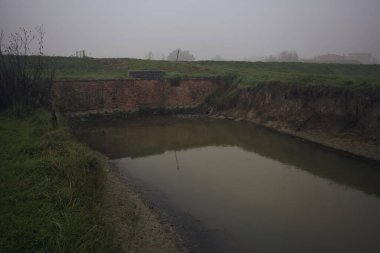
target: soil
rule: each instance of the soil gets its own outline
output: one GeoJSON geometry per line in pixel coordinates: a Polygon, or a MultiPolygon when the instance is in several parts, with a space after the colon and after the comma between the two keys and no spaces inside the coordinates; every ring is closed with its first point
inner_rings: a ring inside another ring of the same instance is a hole
{"type": "MultiPolygon", "coordinates": [[[[308,129],[300,131],[296,131],[280,124],[275,122],[261,122],[260,125],[270,128],[283,133],[298,137],[306,141],[321,145],[327,148],[333,149],[335,151],[341,152],[342,154],[349,155],[368,160],[374,160],[380,162],[380,146],[376,143],[367,140],[356,135],[351,134],[347,133],[333,133],[324,131],[320,129],[308,129]]],[[[256,120],[248,120],[257,124],[256,120]]]]}
{"type": "Polygon", "coordinates": [[[380,145],[377,141],[369,140],[367,136],[361,136],[355,133],[343,132],[339,133],[335,132],[324,131],[323,129],[305,129],[299,130],[289,126],[283,122],[273,121],[263,121],[255,118],[243,117],[238,117],[230,116],[236,114],[237,111],[231,110],[229,111],[220,111],[208,116],[208,117],[226,120],[245,121],[253,123],[256,125],[264,127],[272,130],[278,132],[296,137],[314,144],[319,145],[325,148],[333,150],[334,152],[338,152],[348,156],[353,156],[358,159],[362,159],[375,162],[375,163],[380,162],[380,145]]]}
{"type": "Polygon", "coordinates": [[[349,89],[326,86],[307,87],[292,85],[286,85],[274,83],[257,87],[237,90],[233,96],[221,96],[216,98],[203,106],[202,111],[210,116],[223,119],[244,120],[284,133],[299,137],[305,140],[352,155],[373,160],[380,161],[380,91],[365,88],[349,89]]]}

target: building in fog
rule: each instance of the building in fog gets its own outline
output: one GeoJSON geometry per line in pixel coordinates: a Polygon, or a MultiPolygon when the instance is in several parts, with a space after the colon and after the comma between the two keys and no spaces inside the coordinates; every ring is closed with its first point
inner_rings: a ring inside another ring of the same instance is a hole
{"type": "Polygon", "coordinates": [[[327,54],[318,56],[314,58],[314,62],[319,63],[328,63],[349,64],[371,64],[372,62],[372,55],[368,53],[352,53],[347,55],[327,54]]]}
{"type": "Polygon", "coordinates": [[[372,62],[372,55],[369,53],[351,53],[345,58],[350,61],[357,62],[359,64],[371,64],[372,62]]]}
{"type": "Polygon", "coordinates": [[[345,56],[334,54],[325,54],[327,55],[322,55],[315,57],[315,62],[318,63],[346,63],[346,61],[345,56]]]}

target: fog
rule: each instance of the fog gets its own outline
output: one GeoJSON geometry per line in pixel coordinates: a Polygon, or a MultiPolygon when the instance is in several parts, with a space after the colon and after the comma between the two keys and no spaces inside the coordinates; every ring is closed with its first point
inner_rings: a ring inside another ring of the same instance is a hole
{"type": "Polygon", "coordinates": [[[91,57],[123,57],[144,58],[149,50],[157,57],[166,56],[173,50],[177,48],[188,50],[198,59],[210,59],[220,54],[224,59],[239,60],[247,57],[272,55],[285,50],[297,51],[300,58],[310,58],[320,54],[331,53],[342,54],[368,52],[380,59],[380,0],[374,0],[203,0],[53,0],[0,0],[0,29],[7,34],[14,32],[20,27],[31,29],[36,26],[43,25],[46,33],[45,40],[45,54],[67,56],[75,54],[75,51],[84,49],[91,57]]]}

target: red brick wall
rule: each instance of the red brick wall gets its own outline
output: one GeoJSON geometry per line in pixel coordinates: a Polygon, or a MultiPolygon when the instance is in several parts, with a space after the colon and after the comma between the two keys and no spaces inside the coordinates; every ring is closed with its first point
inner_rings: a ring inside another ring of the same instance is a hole
{"type": "Polygon", "coordinates": [[[213,79],[190,79],[179,81],[178,86],[173,85],[170,80],[114,80],[74,81],[56,81],[53,87],[54,101],[56,106],[68,112],[111,112],[122,111],[126,112],[133,111],[143,108],[158,108],[160,107],[170,109],[195,107],[203,103],[205,99],[215,91],[218,86],[218,81],[213,79]]]}

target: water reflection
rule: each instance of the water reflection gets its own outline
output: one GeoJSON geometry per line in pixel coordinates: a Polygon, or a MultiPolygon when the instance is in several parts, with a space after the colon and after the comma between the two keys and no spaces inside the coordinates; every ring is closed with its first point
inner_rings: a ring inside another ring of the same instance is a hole
{"type": "Polygon", "coordinates": [[[253,152],[265,157],[285,163],[307,171],[317,176],[326,178],[345,185],[359,189],[368,193],[380,196],[380,170],[379,166],[349,158],[320,148],[300,140],[245,123],[205,119],[192,119],[152,117],[129,120],[116,120],[104,122],[82,122],[77,130],[78,136],[95,148],[106,154],[112,159],[127,157],[135,158],[164,153],[166,151],[176,151],[208,146],[237,146],[245,150],[253,152]]]}
{"type": "Polygon", "coordinates": [[[380,248],[378,237],[380,230],[380,188],[380,167],[324,150],[304,142],[244,123],[201,119],[157,118],[145,118],[126,121],[115,121],[103,123],[82,123],[77,129],[78,135],[99,150],[109,155],[120,170],[121,176],[125,175],[149,189],[151,195],[160,194],[164,195],[165,203],[175,208],[177,214],[189,214],[195,220],[199,220],[205,228],[209,229],[220,235],[216,241],[210,241],[210,235],[204,236],[205,242],[201,243],[204,252],[378,252],[380,248]]]}

